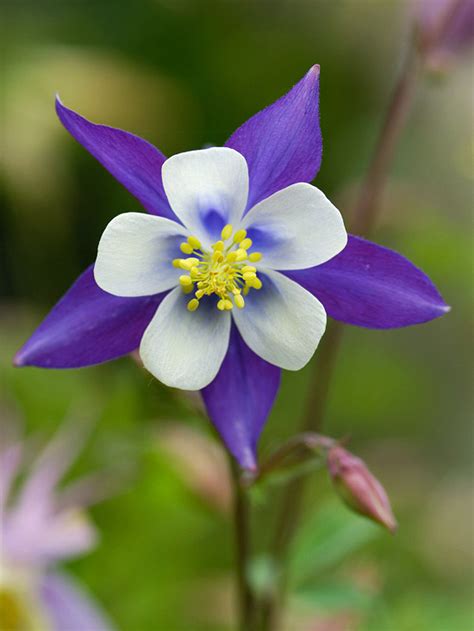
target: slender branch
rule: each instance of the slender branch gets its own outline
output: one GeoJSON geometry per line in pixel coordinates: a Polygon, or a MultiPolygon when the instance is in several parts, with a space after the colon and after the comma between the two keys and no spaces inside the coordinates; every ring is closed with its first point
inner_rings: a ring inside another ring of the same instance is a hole
{"type": "MultiPolygon", "coordinates": [[[[414,44],[412,44],[391,98],[388,108],[361,191],[352,214],[352,228],[357,234],[368,235],[373,230],[380,207],[380,202],[398,139],[406,121],[414,95],[419,73],[419,61],[414,44]]],[[[322,427],[328,400],[332,378],[344,328],[341,323],[333,321],[329,326],[318,351],[318,359],[314,366],[314,371],[302,426],[303,431],[320,431],[322,427]]],[[[284,495],[277,523],[276,532],[273,544],[273,554],[278,564],[282,567],[297,527],[302,510],[306,478],[297,478],[289,484],[284,495]]],[[[277,628],[281,598],[277,596],[265,603],[263,614],[263,631],[272,631],[277,628]]],[[[282,576],[281,591],[285,591],[284,576],[282,576]]]]}
{"type": "MultiPolygon", "coordinates": [[[[318,350],[318,361],[313,364],[313,373],[310,382],[312,384],[304,411],[302,427],[303,431],[319,431],[322,426],[328,398],[330,384],[342,336],[343,326],[338,322],[332,320],[318,350]]],[[[296,531],[303,506],[303,501],[307,477],[301,477],[293,480],[286,486],[277,520],[277,525],[272,547],[273,556],[278,566],[283,567],[290,544],[296,531]]],[[[282,598],[277,596],[266,601],[263,605],[262,617],[263,621],[262,627],[263,631],[272,631],[277,628],[278,620],[282,603],[282,598]]],[[[281,578],[280,592],[284,592],[285,584],[285,578],[282,573],[281,578]]]]}
{"type": "Polygon", "coordinates": [[[395,87],[389,106],[368,170],[352,215],[352,230],[358,234],[367,235],[371,233],[376,223],[377,215],[380,210],[380,202],[394,154],[395,147],[406,121],[413,99],[419,73],[420,60],[414,47],[412,46],[407,56],[398,81],[395,87]]]}
{"type": "Polygon", "coordinates": [[[366,236],[370,234],[375,226],[380,207],[381,197],[385,186],[397,143],[410,111],[418,81],[420,69],[424,61],[424,56],[429,53],[429,49],[437,44],[442,38],[448,28],[461,4],[462,0],[452,0],[441,13],[438,21],[429,33],[425,33],[417,48],[417,30],[412,33],[411,42],[398,81],[395,86],[365,179],[352,215],[353,220],[351,228],[356,233],[366,236]]]}
{"type": "Polygon", "coordinates": [[[230,467],[231,467],[233,486],[233,511],[235,534],[235,554],[236,574],[239,621],[239,627],[240,631],[250,631],[253,625],[254,611],[254,597],[247,578],[247,569],[250,552],[249,500],[246,490],[241,482],[239,469],[231,457],[230,467]]]}
{"type": "Polygon", "coordinates": [[[261,465],[258,474],[250,481],[254,482],[263,479],[270,473],[275,470],[280,470],[289,465],[301,464],[304,457],[310,455],[313,457],[317,454],[321,455],[327,450],[335,444],[334,440],[328,437],[320,435],[314,432],[304,432],[293,436],[269,456],[261,465]]]}

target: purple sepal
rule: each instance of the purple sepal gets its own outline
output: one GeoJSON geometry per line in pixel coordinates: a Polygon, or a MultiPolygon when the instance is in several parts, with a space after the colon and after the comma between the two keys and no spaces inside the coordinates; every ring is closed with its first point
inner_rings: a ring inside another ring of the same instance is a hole
{"type": "Polygon", "coordinates": [[[322,140],[319,119],[319,66],[315,65],[309,71],[289,92],[274,103],[252,117],[234,132],[225,145],[240,152],[246,159],[249,167],[250,185],[248,204],[248,209],[275,192],[297,182],[310,182],[316,175],[320,168],[322,153],[322,140]]]}
{"type": "Polygon", "coordinates": [[[281,370],[257,356],[243,341],[235,326],[232,327],[228,352],[217,376],[212,383],[203,390],[202,394],[209,416],[229,450],[243,469],[257,470],[257,459],[256,455],[257,441],[270,412],[279,388],[281,370]]]}
{"type": "Polygon", "coordinates": [[[326,263],[319,266],[303,270],[284,272],[288,277],[296,281],[321,301],[330,317],[345,323],[369,328],[382,329],[403,327],[429,321],[445,314],[449,309],[431,281],[422,271],[401,255],[389,249],[355,236],[349,236],[348,244],[341,253],[326,263]]]}
{"type": "Polygon", "coordinates": [[[51,622],[53,631],[111,631],[114,627],[90,596],[69,577],[64,574],[49,572],[40,580],[40,597],[51,622]]]}
{"type": "Polygon", "coordinates": [[[93,123],[63,105],[57,96],[56,103],[56,110],[59,118],[63,125],[75,139],[97,159],[142,205],[150,213],[178,221],[175,214],[171,209],[164,191],[161,176],[161,168],[166,158],[158,149],[148,142],[135,135],[125,131],[107,126],[93,123]]]}
{"type": "Polygon", "coordinates": [[[165,293],[154,296],[134,298],[122,298],[106,293],[97,286],[93,274],[93,266],[90,266],[77,280],[50,312],[33,334],[15,356],[14,362],[16,366],[37,366],[45,368],[75,368],[97,364],[114,359],[129,353],[138,348],[143,333],[153,316],[165,293]]]}

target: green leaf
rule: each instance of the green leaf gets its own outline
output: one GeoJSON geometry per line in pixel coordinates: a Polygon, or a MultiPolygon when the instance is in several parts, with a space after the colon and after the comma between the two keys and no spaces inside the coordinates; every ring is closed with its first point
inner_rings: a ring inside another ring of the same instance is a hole
{"type": "Polygon", "coordinates": [[[368,520],[351,512],[341,503],[330,501],[304,523],[293,545],[290,564],[290,571],[292,580],[295,585],[301,585],[340,563],[349,555],[371,540],[379,534],[379,527],[368,520]]]}
{"type": "Polygon", "coordinates": [[[350,608],[350,609],[365,610],[371,605],[374,595],[348,582],[330,582],[322,584],[314,584],[297,591],[294,596],[304,604],[320,610],[337,611],[350,608]]]}

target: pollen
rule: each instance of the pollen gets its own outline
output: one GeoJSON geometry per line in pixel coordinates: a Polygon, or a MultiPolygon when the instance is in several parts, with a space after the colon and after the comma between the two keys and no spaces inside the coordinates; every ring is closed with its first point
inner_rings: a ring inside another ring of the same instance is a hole
{"type": "Polygon", "coordinates": [[[229,239],[232,234],[233,230],[233,228],[231,224],[228,224],[222,229],[221,234],[221,238],[225,241],[229,239]]]}
{"type": "Polygon", "coordinates": [[[247,234],[247,231],[243,229],[239,229],[235,234],[233,238],[234,243],[239,243],[245,239],[247,234]]]}
{"type": "Polygon", "coordinates": [[[196,310],[199,306],[199,300],[195,298],[191,300],[190,300],[187,305],[187,309],[192,312],[196,311],[196,310]]]}
{"type": "Polygon", "coordinates": [[[195,249],[199,249],[201,246],[199,239],[193,236],[190,236],[187,241],[192,248],[195,249]]]}
{"type": "Polygon", "coordinates": [[[220,235],[221,239],[217,241],[209,248],[204,248],[198,238],[192,235],[179,245],[181,252],[189,256],[185,258],[178,258],[171,261],[172,266],[183,271],[179,278],[180,285],[184,294],[195,294],[187,303],[187,311],[194,312],[199,308],[200,302],[205,296],[216,296],[216,308],[220,311],[230,311],[235,307],[242,310],[245,306],[245,298],[251,289],[259,290],[262,286],[262,282],[258,277],[258,271],[254,264],[262,259],[262,254],[258,252],[249,252],[253,244],[251,239],[247,237],[247,232],[243,228],[234,232],[232,224],[227,224],[222,230],[220,235]]]}

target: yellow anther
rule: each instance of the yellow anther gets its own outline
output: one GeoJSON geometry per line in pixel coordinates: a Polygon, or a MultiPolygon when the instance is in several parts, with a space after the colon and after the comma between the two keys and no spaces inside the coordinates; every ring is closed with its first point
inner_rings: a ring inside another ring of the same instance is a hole
{"type": "Polygon", "coordinates": [[[228,225],[225,225],[221,232],[221,237],[224,241],[228,239],[229,239],[232,234],[233,230],[233,226],[230,224],[226,224],[228,225]]]}
{"type": "Polygon", "coordinates": [[[246,272],[243,274],[243,278],[245,281],[249,281],[256,278],[256,273],[254,272],[246,272]]]}
{"type": "Polygon", "coordinates": [[[180,249],[188,257],[175,259],[171,262],[175,268],[183,270],[182,274],[179,278],[179,283],[184,294],[191,294],[187,303],[187,309],[192,312],[199,308],[200,300],[205,296],[215,296],[217,301],[217,308],[221,311],[229,311],[234,308],[243,309],[246,303],[244,298],[252,288],[258,289],[262,288],[262,282],[257,276],[257,268],[248,263],[262,259],[262,254],[257,252],[249,255],[248,250],[252,245],[252,240],[246,236],[246,232],[243,228],[232,235],[233,226],[229,224],[222,229],[221,234],[222,239],[213,244],[210,248],[203,248],[196,237],[190,236],[187,241],[180,244],[180,249]]]}
{"type": "Polygon", "coordinates": [[[182,287],[190,287],[188,286],[192,285],[192,279],[190,278],[191,277],[186,275],[182,275],[179,277],[179,281],[182,287]]]}
{"type": "Polygon", "coordinates": [[[234,297],[234,301],[236,306],[240,309],[244,308],[245,304],[245,301],[242,295],[239,294],[234,297]]]}
{"type": "Polygon", "coordinates": [[[190,300],[187,305],[187,309],[192,312],[196,311],[199,306],[199,299],[198,301],[195,297],[194,299],[190,300]]]}
{"type": "Polygon", "coordinates": [[[201,244],[198,238],[194,236],[189,236],[187,240],[190,246],[191,245],[193,249],[199,249],[201,248],[201,244]]]}
{"type": "Polygon", "coordinates": [[[180,261],[180,265],[181,269],[188,270],[189,270],[194,266],[199,263],[199,259],[195,258],[189,258],[187,259],[181,259],[180,261]]]}
{"type": "Polygon", "coordinates": [[[235,234],[233,239],[234,243],[239,243],[246,238],[247,234],[247,231],[243,229],[239,229],[235,234]]]}

